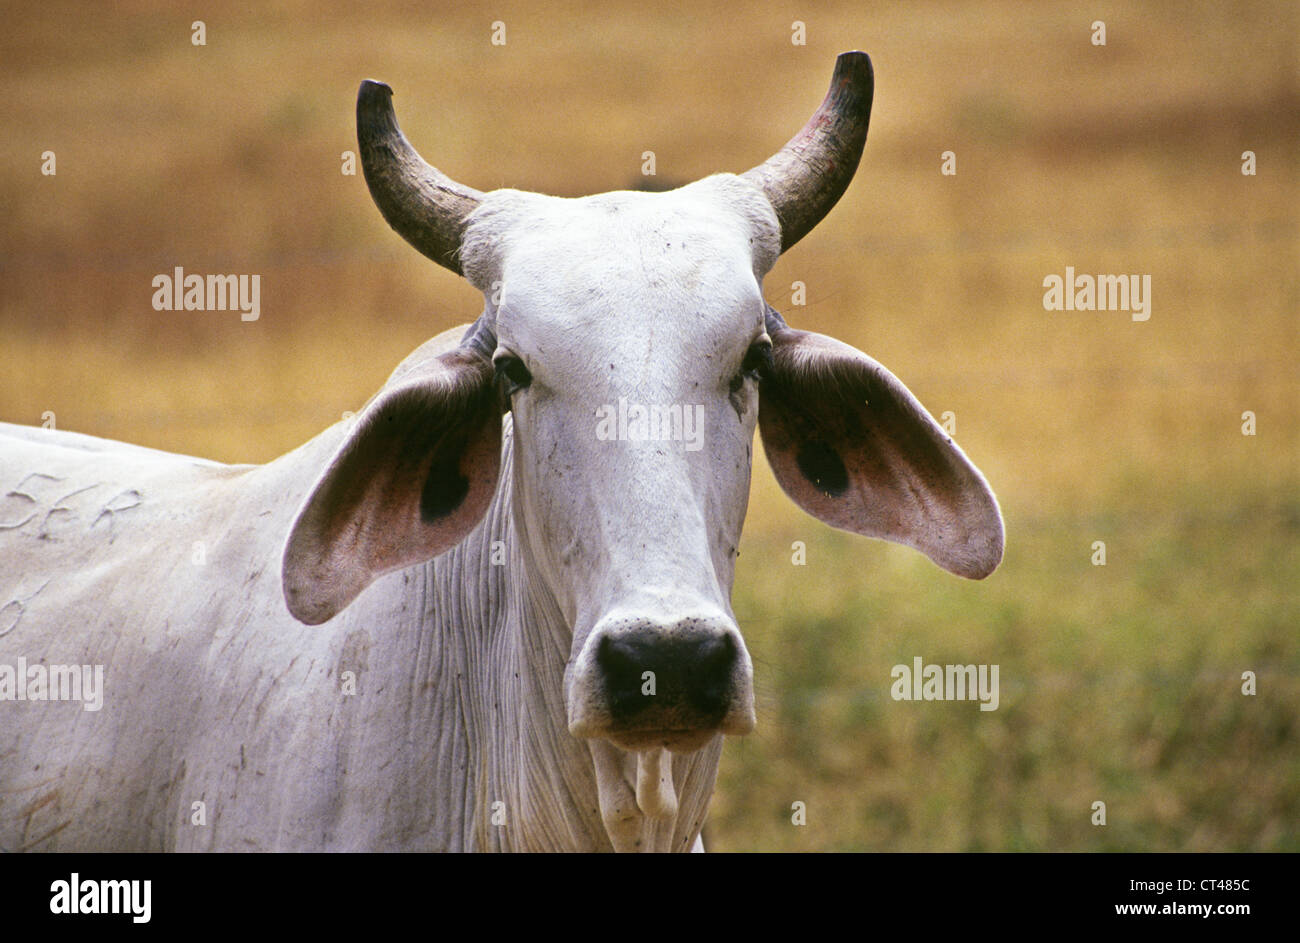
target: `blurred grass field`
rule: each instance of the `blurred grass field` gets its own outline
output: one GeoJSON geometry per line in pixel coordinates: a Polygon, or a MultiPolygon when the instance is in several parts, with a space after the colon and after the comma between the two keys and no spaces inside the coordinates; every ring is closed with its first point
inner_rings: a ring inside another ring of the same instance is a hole
{"type": "Polygon", "coordinates": [[[823,96],[836,53],[858,47],[872,53],[878,82],[868,146],[855,182],[825,223],[783,258],[765,282],[768,299],[795,325],[835,335],[886,363],[934,413],[953,412],[957,439],[995,487],[1007,521],[1007,559],[988,581],[967,584],[909,550],[836,533],[793,508],[758,457],[734,601],[757,667],[759,729],[727,746],[706,839],[714,850],[1300,850],[1300,605],[1300,384],[1300,16],[1294,3],[993,3],[545,4],[204,4],[181,12],[164,3],[3,5],[0,151],[0,420],[65,428],[228,461],[264,461],[292,448],[366,400],[403,356],[428,337],[479,312],[472,288],[421,258],[385,226],[359,177],[340,174],[340,153],[355,148],[352,105],[360,78],[389,81],[404,130],[423,155],[464,184],[574,195],[636,185],[643,151],[654,150],[661,181],[754,166],[799,128],[823,96]],[[1142,324],[1121,313],[1043,311],[1042,279],[1069,266],[1086,273],[1150,273],[1153,314],[1142,324]],[[928,663],[999,663],[1002,705],[893,702],[889,668],[919,655],[928,663]],[[179,264],[189,271],[262,274],[262,314],[153,311],[151,278],[179,264]],[[791,45],[791,20],[806,21],[807,46],[791,45]],[[207,46],[190,45],[192,20],[205,20],[207,46]],[[57,176],[40,175],[42,151],[56,152],[57,176]],[[506,46],[490,45],[492,21],[506,22],[506,46]],[[1107,45],[1090,44],[1092,21],[1106,22],[1107,45]],[[1258,673],[1258,695],[1240,693],[1245,670],[1258,673]],[[1089,824],[1096,800],[1107,803],[1106,827],[1089,824]],[[939,174],[945,150],[956,153],[957,176],[939,174]],[[794,801],[807,804],[807,826],[790,824],[794,801]],[[807,565],[791,564],[793,541],[806,542],[807,565]],[[793,281],[807,284],[807,305],[791,304],[793,281]],[[1256,153],[1257,175],[1240,173],[1245,150],[1256,153]],[[1106,542],[1106,566],[1090,563],[1096,540],[1106,542]],[[1241,434],[1248,409],[1259,431],[1241,434]]]}

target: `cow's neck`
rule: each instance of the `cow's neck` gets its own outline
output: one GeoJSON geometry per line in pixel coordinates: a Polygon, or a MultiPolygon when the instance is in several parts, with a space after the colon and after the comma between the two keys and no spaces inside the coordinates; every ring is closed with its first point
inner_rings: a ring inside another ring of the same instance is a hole
{"type": "MultiPolygon", "coordinates": [[[[488,571],[478,585],[475,640],[465,663],[477,680],[468,694],[473,702],[459,709],[467,722],[469,755],[483,772],[483,781],[471,784],[479,809],[466,817],[465,846],[506,850],[689,850],[704,823],[722,745],[721,735],[691,756],[667,756],[665,768],[658,770],[655,756],[641,756],[641,800],[638,805],[638,755],[621,751],[604,741],[582,741],[568,733],[563,681],[572,643],[572,632],[549,588],[550,578],[527,550],[526,541],[517,539],[511,423],[506,417],[500,484],[483,524],[465,544],[459,577],[463,581],[476,561],[488,561],[488,571]],[[646,782],[651,772],[671,773],[671,805],[646,782]]],[[[464,633],[465,624],[443,626],[452,633],[464,633]]],[[[440,590],[451,591],[444,574],[440,590]]]]}

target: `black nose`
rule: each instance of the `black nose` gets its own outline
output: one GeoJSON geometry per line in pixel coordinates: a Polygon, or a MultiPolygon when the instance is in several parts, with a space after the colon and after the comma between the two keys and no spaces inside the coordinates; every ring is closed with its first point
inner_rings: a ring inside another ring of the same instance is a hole
{"type": "Polygon", "coordinates": [[[730,705],[739,648],[730,633],[696,629],[667,633],[660,627],[624,628],[601,639],[597,651],[597,664],[601,672],[611,716],[617,725],[683,728],[718,724],[730,705]]]}

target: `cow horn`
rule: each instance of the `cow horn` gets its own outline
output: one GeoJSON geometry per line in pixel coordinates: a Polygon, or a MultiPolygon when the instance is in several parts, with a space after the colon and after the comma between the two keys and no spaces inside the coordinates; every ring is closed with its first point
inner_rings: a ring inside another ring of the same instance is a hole
{"type": "Polygon", "coordinates": [[[821,221],[845,191],[857,167],[866,140],[874,87],[873,70],[869,56],[860,50],[838,55],[829,91],[820,107],[804,127],[778,152],[762,164],[741,175],[761,187],[776,211],[782,234],[782,253],[790,248],[821,221]]]}
{"type": "Polygon", "coordinates": [[[481,192],[457,183],[424,161],[401,132],[391,103],[392,89],[385,83],[367,80],[361,82],[357,102],[357,132],[364,174],[372,198],[391,227],[425,256],[458,274],[463,274],[458,256],[466,216],[477,207],[482,198],[481,192]]]}

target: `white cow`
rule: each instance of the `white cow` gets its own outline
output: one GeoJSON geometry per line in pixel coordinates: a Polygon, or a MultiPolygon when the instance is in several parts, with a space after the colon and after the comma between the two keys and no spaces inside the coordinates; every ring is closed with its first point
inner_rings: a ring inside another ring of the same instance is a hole
{"type": "Polygon", "coordinates": [[[848,185],[865,141],[873,78],[866,54],[843,54],[822,109],[780,153],[745,175],[716,175],[663,194],[620,192],[569,200],[504,189],[480,195],[426,165],[398,130],[387,85],[364,82],[357,101],[360,147],[370,192],[392,226],[431,259],[466,276],[487,299],[474,326],[441,334],[408,357],[361,413],[266,466],[228,466],[64,432],[0,426],[0,846],[12,850],[478,849],[683,850],[698,848],[724,736],[754,727],[751,663],[729,602],[748,492],[755,425],[782,487],[803,509],[835,526],[912,545],[952,572],[979,579],[997,567],[1004,546],[1001,514],[985,480],[898,380],[863,353],[824,336],[790,329],[764,301],[760,281],[782,252],[814,227],[848,185]]]}

